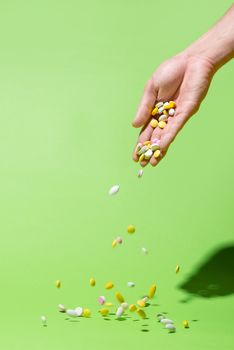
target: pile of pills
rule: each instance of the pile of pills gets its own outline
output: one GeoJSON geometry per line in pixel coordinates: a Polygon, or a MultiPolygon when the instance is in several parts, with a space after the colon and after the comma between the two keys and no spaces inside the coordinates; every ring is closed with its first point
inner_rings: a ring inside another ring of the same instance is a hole
{"type": "Polygon", "coordinates": [[[160,149],[160,140],[155,139],[151,144],[151,141],[146,141],[142,144],[143,143],[138,143],[136,147],[135,152],[139,158],[138,159],[139,163],[140,162],[144,160],[148,160],[152,157],[153,157],[157,159],[161,154],[160,149]]]}
{"type": "Polygon", "coordinates": [[[154,128],[158,127],[162,129],[166,126],[167,122],[169,117],[173,117],[175,113],[175,108],[176,106],[174,101],[167,101],[165,102],[159,102],[157,103],[152,111],[151,115],[154,117],[150,122],[151,127],[154,128]]]}

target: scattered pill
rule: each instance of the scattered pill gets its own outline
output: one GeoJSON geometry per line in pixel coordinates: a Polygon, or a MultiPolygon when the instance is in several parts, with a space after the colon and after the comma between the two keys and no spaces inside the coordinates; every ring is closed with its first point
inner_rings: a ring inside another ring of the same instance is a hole
{"type": "Polygon", "coordinates": [[[115,238],[112,242],[112,247],[115,248],[116,247],[118,242],[117,241],[115,238]]]}
{"type": "Polygon", "coordinates": [[[159,149],[155,151],[153,156],[155,156],[153,157],[157,159],[160,155],[161,153],[159,149]]]}
{"type": "Polygon", "coordinates": [[[170,333],[172,333],[176,332],[176,326],[175,328],[174,324],[167,324],[166,323],[165,328],[169,330],[170,333]]]}
{"type": "Polygon", "coordinates": [[[104,304],[106,300],[104,296],[99,296],[98,299],[99,304],[103,305],[104,304]]]}
{"type": "Polygon", "coordinates": [[[116,312],[116,316],[117,318],[121,317],[124,312],[124,308],[121,306],[119,306],[116,312]]]}
{"type": "Polygon", "coordinates": [[[164,121],[160,121],[158,124],[159,128],[163,129],[164,127],[165,129],[166,123],[165,121],[164,121]]]}
{"type": "Polygon", "coordinates": [[[152,128],[156,128],[158,125],[158,121],[156,119],[152,119],[150,123],[150,125],[152,128]]]}
{"type": "Polygon", "coordinates": [[[115,185],[111,187],[109,191],[109,195],[113,195],[118,193],[120,186],[119,185],[115,185]]]}
{"type": "Polygon", "coordinates": [[[141,248],[141,249],[144,254],[147,255],[148,254],[148,250],[144,247],[141,248]]]}
{"type": "Polygon", "coordinates": [[[137,308],[136,307],[134,304],[131,304],[129,307],[129,311],[133,312],[136,311],[137,308]]]}
{"type": "Polygon", "coordinates": [[[81,307],[77,307],[75,310],[77,317],[81,317],[83,313],[83,308],[81,307]]]}
{"type": "Polygon", "coordinates": [[[146,318],[146,314],[143,310],[138,308],[136,311],[141,318],[145,319],[146,318]]]}
{"type": "Polygon", "coordinates": [[[172,108],[168,110],[170,111],[167,113],[171,116],[173,116],[175,114],[175,110],[172,108]]]}
{"type": "Polygon", "coordinates": [[[113,303],[111,302],[107,302],[106,301],[105,306],[110,307],[114,306],[113,305],[113,303]]]}
{"type": "Polygon", "coordinates": [[[188,320],[184,320],[183,323],[183,327],[185,328],[189,328],[189,324],[188,320]]]}
{"type": "Polygon", "coordinates": [[[59,312],[66,312],[65,306],[63,304],[59,304],[58,306],[59,312]]]}
{"type": "Polygon", "coordinates": [[[156,284],[153,284],[150,288],[149,291],[148,296],[151,300],[154,296],[156,291],[156,284]]]}
{"type": "Polygon", "coordinates": [[[91,312],[90,309],[86,308],[83,310],[83,315],[85,318],[89,318],[91,316],[91,312]]]}
{"type": "Polygon", "coordinates": [[[144,154],[140,154],[142,155],[139,157],[139,162],[142,162],[144,159],[145,155],[144,154]]]}
{"type": "Polygon", "coordinates": [[[107,316],[109,314],[109,310],[107,308],[103,308],[98,311],[100,312],[102,316],[107,316]]]}
{"type": "Polygon", "coordinates": [[[122,244],[123,241],[121,237],[119,235],[116,239],[116,240],[118,244],[122,244]]]}
{"type": "Polygon", "coordinates": [[[90,282],[89,280],[90,286],[94,287],[96,284],[96,282],[94,278],[90,278],[90,282]]]}
{"type": "Polygon", "coordinates": [[[76,310],[72,309],[67,309],[66,312],[68,316],[73,317],[77,317],[77,315],[76,310]]]}
{"type": "Polygon", "coordinates": [[[130,281],[128,283],[127,281],[127,286],[130,287],[135,287],[135,283],[130,281]]]}
{"type": "Polygon", "coordinates": [[[141,178],[143,174],[143,169],[139,169],[137,174],[138,178],[141,178]]]}
{"type": "Polygon", "coordinates": [[[61,286],[61,281],[60,280],[56,280],[55,284],[56,288],[60,288],[61,286]]]}
{"type": "Polygon", "coordinates": [[[179,273],[180,269],[180,267],[181,266],[177,265],[175,270],[176,274],[179,273]]]}
{"type": "Polygon", "coordinates": [[[150,149],[148,149],[144,155],[144,157],[146,160],[150,159],[153,154],[153,151],[150,149]]]}
{"type": "Polygon", "coordinates": [[[46,316],[42,315],[40,318],[41,321],[44,326],[48,325],[47,324],[47,320],[46,316]]]}
{"type": "Polygon", "coordinates": [[[114,286],[112,282],[109,282],[105,284],[105,289],[107,289],[108,290],[113,288],[114,286]]]}
{"type": "Polygon", "coordinates": [[[120,292],[116,292],[115,295],[116,299],[121,303],[123,303],[125,301],[124,298],[120,292]]]}
{"type": "Polygon", "coordinates": [[[121,306],[125,311],[128,307],[128,303],[127,302],[123,302],[122,304],[121,302],[121,306]]]}
{"type": "Polygon", "coordinates": [[[151,115],[154,116],[156,115],[158,111],[158,107],[157,106],[152,110],[151,115]]]}
{"type": "Polygon", "coordinates": [[[171,320],[166,318],[164,318],[160,320],[161,323],[166,324],[171,324],[175,323],[171,320]]]}
{"type": "Polygon", "coordinates": [[[137,301],[138,306],[142,307],[141,308],[145,307],[146,303],[143,299],[141,299],[137,301]]]}
{"type": "Polygon", "coordinates": [[[132,225],[128,225],[127,230],[128,233],[131,234],[135,233],[136,230],[134,226],[132,225]]]}

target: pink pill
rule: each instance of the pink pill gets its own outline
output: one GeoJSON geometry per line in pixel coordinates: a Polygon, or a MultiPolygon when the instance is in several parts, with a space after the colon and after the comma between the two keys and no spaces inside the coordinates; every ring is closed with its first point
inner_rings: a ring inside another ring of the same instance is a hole
{"type": "Polygon", "coordinates": [[[104,296],[100,296],[99,298],[98,296],[98,300],[99,304],[103,305],[104,304],[106,300],[104,296]]]}

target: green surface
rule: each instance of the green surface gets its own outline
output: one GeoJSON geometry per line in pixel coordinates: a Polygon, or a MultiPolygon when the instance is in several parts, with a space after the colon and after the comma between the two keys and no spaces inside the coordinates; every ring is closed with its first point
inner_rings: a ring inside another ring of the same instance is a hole
{"type": "Polygon", "coordinates": [[[164,161],[155,169],[147,167],[141,180],[136,177],[138,166],[131,161],[131,153],[137,134],[130,124],[146,81],[161,62],[180,51],[210,27],[230,5],[229,1],[170,1],[40,1],[0,1],[0,106],[1,110],[0,141],[0,188],[1,238],[0,253],[1,285],[1,321],[0,348],[5,350],[32,349],[118,349],[122,348],[205,349],[231,349],[233,342],[233,315],[234,307],[233,284],[233,254],[228,262],[221,250],[213,263],[206,262],[212,254],[226,247],[233,253],[233,173],[234,122],[232,109],[234,68],[232,61],[216,75],[208,95],[196,117],[191,120],[176,141],[164,161]],[[149,286],[155,281],[159,287],[152,307],[147,309],[149,319],[142,321],[133,316],[121,322],[112,317],[110,321],[103,320],[98,313],[97,296],[104,294],[113,302],[113,291],[103,291],[103,284],[111,279],[130,303],[148,291],[149,286]],[[91,307],[92,317],[71,322],[56,311],[58,302],[70,307],[81,305],[91,307]],[[155,319],[156,312],[165,311],[177,324],[177,334],[168,334],[155,319]],[[192,275],[190,283],[196,294],[191,298],[188,292],[179,288],[192,275]],[[117,196],[109,197],[106,192],[114,183],[120,183],[121,189],[117,196]],[[110,242],[118,235],[123,235],[123,245],[113,250],[110,242]],[[138,229],[134,235],[127,235],[126,226],[132,222],[138,229]],[[91,288],[87,282],[92,275],[97,279],[97,287],[91,288]],[[42,327],[39,317],[44,314],[48,319],[48,327],[42,327]],[[182,328],[181,321],[188,318],[191,326],[187,331],[182,328]],[[219,284],[222,296],[215,297],[214,284],[219,284]],[[135,281],[136,286],[133,290],[125,287],[128,280],[135,281]],[[54,283],[59,278],[62,282],[61,290],[56,289],[54,283]],[[149,248],[148,257],[141,253],[141,246],[149,248]],[[210,288],[205,296],[196,295],[203,289],[210,288]],[[201,280],[196,269],[204,266],[201,280]],[[182,268],[177,276],[174,270],[178,263],[182,268]],[[220,125],[221,118],[226,125],[220,125]]]}

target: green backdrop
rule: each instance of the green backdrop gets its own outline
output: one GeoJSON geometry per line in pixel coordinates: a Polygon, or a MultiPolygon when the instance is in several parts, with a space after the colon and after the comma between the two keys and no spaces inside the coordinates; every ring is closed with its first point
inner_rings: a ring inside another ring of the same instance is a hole
{"type": "Polygon", "coordinates": [[[232,349],[234,300],[233,293],[233,172],[234,122],[232,109],[234,68],[232,61],[219,71],[199,112],[186,126],[158,168],[146,168],[141,180],[136,177],[139,166],[131,161],[131,154],[138,132],[130,126],[146,81],[161,62],[179,52],[209,28],[231,5],[230,1],[179,1],[121,0],[77,1],[73,0],[7,1],[1,0],[0,5],[0,123],[0,214],[1,242],[0,246],[1,318],[0,347],[5,350],[32,349],[118,349],[122,348],[225,349],[232,349]],[[106,292],[102,286],[110,279],[131,303],[147,292],[150,285],[156,281],[158,289],[152,306],[146,309],[149,319],[140,321],[134,315],[119,322],[111,315],[109,322],[98,314],[97,296],[104,294],[110,301],[114,301],[114,290],[106,292]],[[58,303],[63,303],[68,307],[83,305],[91,308],[93,316],[89,319],[66,320],[66,316],[57,311],[58,303]],[[163,311],[176,322],[177,332],[171,335],[157,322],[155,314],[163,311]],[[119,183],[121,187],[117,196],[109,197],[107,193],[111,185],[119,183]],[[112,250],[111,241],[118,235],[123,235],[123,245],[112,250]],[[125,228],[129,223],[137,227],[135,235],[128,235],[125,228]],[[47,315],[48,327],[41,327],[40,315],[47,315]],[[90,287],[88,282],[91,275],[97,279],[96,288],[90,287]],[[190,329],[184,330],[181,324],[184,319],[189,319],[190,329]],[[136,287],[131,289],[125,286],[128,280],[136,282],[136,287]],[[54,283],[59,278],[62,282],[61,290],[56,289],[54,283]],[[142,246],[148,247],[149,253],[146,257],[141,251],[142,246]],[[175,267],[178,263],[182,270],[176,276],[175,267]]]}

